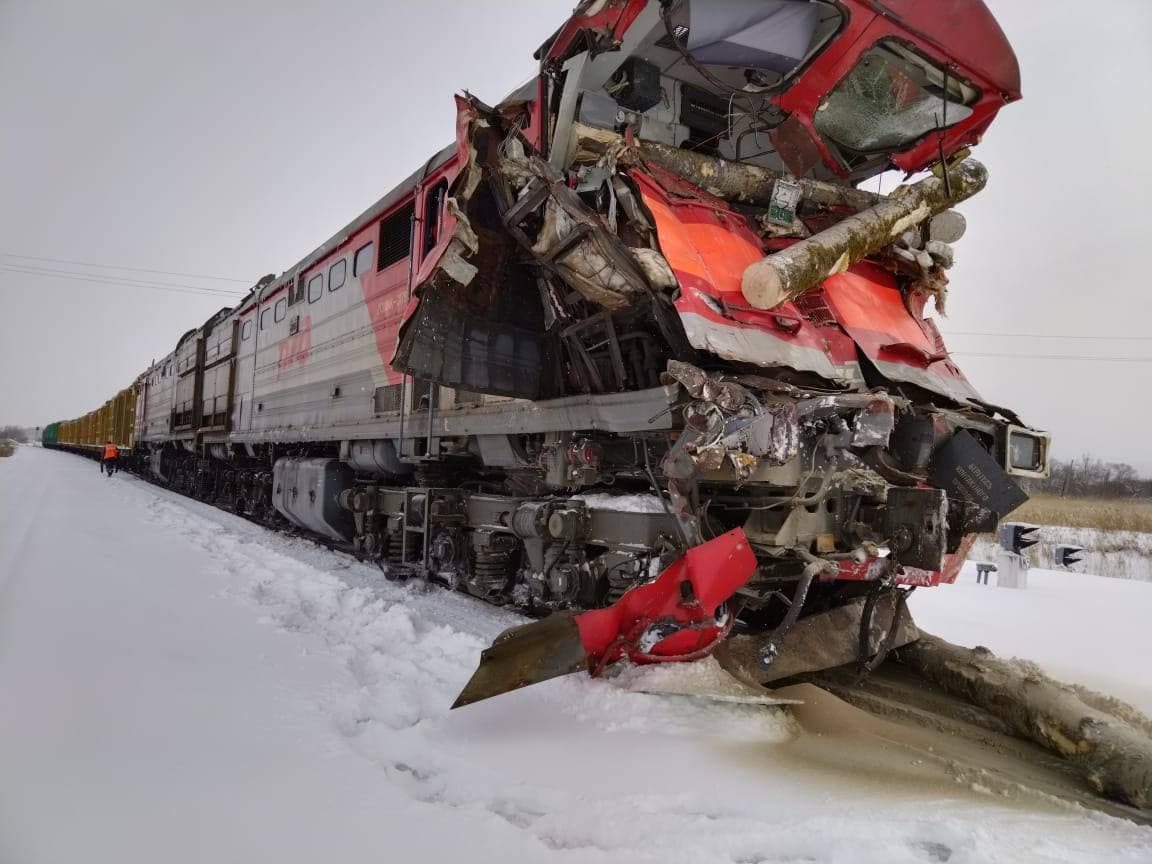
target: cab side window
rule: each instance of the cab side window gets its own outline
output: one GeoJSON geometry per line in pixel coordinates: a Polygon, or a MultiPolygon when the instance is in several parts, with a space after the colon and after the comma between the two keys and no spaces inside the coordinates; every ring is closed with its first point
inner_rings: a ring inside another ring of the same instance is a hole
{"type": "Polygon", "coordinates": [[[366,244],[357,250],[354,257],[353,272],[353,276],[359,276],[370,271],[373,260],[373,245],[371,242],[366,244]]]}
{"type": "Polygon", "coordinates": [[[440,181],[426,196],[425,202],[424,225],[423,254],[427,254],[436,244],[439,238],[444,201],[447,195],[448,184],[446,179],[440,181]]]}
{"type": "Polygon", "coordinates": [[[329,270],[329,292],[334,291],[342,287],[346,280],[347,263],[345,259],[341,259],[333,264],[329,270]]]}
{"type": "Polygon", "coordinates": [[[323,293],[323,274],[317,274],[308,281],[308,299],[309,303],[313,303],[320,299],[323,293]]]}

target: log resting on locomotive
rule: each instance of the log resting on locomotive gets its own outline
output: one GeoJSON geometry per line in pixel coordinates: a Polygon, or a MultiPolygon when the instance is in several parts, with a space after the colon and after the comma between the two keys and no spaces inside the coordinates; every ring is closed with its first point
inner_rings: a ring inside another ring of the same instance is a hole
{"type": "MultiPolygon", "coordinates": [[[[461,703],[580,667],[595,673],[619,656],[642,662],[703,656],[732,633],[755,639],[756,680],[877,657],[914,637],[901,592],[954,579],[971,539],[1025,500],[1013,478],[1047,472],[1047,436],[980,398],[946,351],[925,307],[942,308],[962,218],[952,208],[984,187],[986,170],[968,155],[1003,106],[1020,96],[1013,50],[981,0],[679,1],[587,0],[539,50],[540,75],[494,108],[461,95],[455,143],[294,267],[261,280],[238,308],[222,310],[140,377],[127,463],[160,482],[258,519],[290,524],[381,565],[389,577],[435,579],[483,599],[554,617],[503,638],[461,703]],[[890,168],[932,174],[881,196],[858,185],[890,168]]],[[[59,425],[57,446],[88,447],[82,421],[59,425]]]]}

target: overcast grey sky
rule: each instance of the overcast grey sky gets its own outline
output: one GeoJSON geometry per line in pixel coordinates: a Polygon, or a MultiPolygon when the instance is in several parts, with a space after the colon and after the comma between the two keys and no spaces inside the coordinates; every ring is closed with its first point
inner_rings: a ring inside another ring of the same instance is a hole
{"type": "MultiPolygon", "coordinates": [[[[534,73],[533,51],[568,15],[574,0],[509,0],[499,3],[367,0],[312,2],[176,2],[172,0],[0,0],[0,253],[0,423],[40,424],[92,410],[173,345],[180,335],[232,300],[227,296],[86,281],[92,273],[240,293],[262,275],[288,267],[413,170],[453,136],[453,92],[465,88],[495,101],[534,73]],[[98,269],[71,261],[239,279],[234,281],[98,269]]],[[[1147,288],[1147,253],[1152,241],[1152,162],[1145,153],[1152,129],[1147,93],[1152,92],[1152,2],[1143,0],[988,0],[1019,54],[1025,99],[1005,109],[976,154],[991,170],[989,187],[964,207],[969,233],[958,245],[945,333],[958,361],[988,400],[1016,408],[1029,423],[1052,431],[1058,457],[1087,452],[1151,468],[1152,362],[1040,358],[1152,358],[1152,293],[1147,288]],[[987,337],[970,333],[1043,334],[1065,338],[987,337]],[[1126,341],[1066,337],[1128,335],[1126,341]]]]}

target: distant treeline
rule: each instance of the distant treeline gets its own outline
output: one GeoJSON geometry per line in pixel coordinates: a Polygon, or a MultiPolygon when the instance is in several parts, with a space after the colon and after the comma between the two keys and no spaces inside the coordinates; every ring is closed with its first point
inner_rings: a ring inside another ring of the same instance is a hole
{"type": "Polygon", "coordinates": [[[21,443],[28,443],[28,437],[26,428],[15,426],[5,426],[0,428],[0,441],[9,439],[21,443]]]}
{"type": "Polygon", "coordinates": [[[1043,480],[1029,481],[1029,491],[1065,497],[1130,498],[1152,498],[1152,478],[1142,478],[1134,467],[1126,463],[1108,462],[1086,455],[1081,458],[1069,461],[1052,460],[1050,476],[1043,480]]]}

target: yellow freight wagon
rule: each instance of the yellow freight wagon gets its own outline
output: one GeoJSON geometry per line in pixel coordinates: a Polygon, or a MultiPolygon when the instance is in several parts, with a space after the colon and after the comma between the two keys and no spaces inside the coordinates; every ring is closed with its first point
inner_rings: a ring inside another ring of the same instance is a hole
{"type": "Polygon", "coordinates": [[[130,450],[134,444],[136,398],[136,388],[134,384],[119,392],[101,407],[79,418],[60,422],[55,446],[84,451],[101,451],[105,443],[111,439],[122,451],[130,450]]]}

